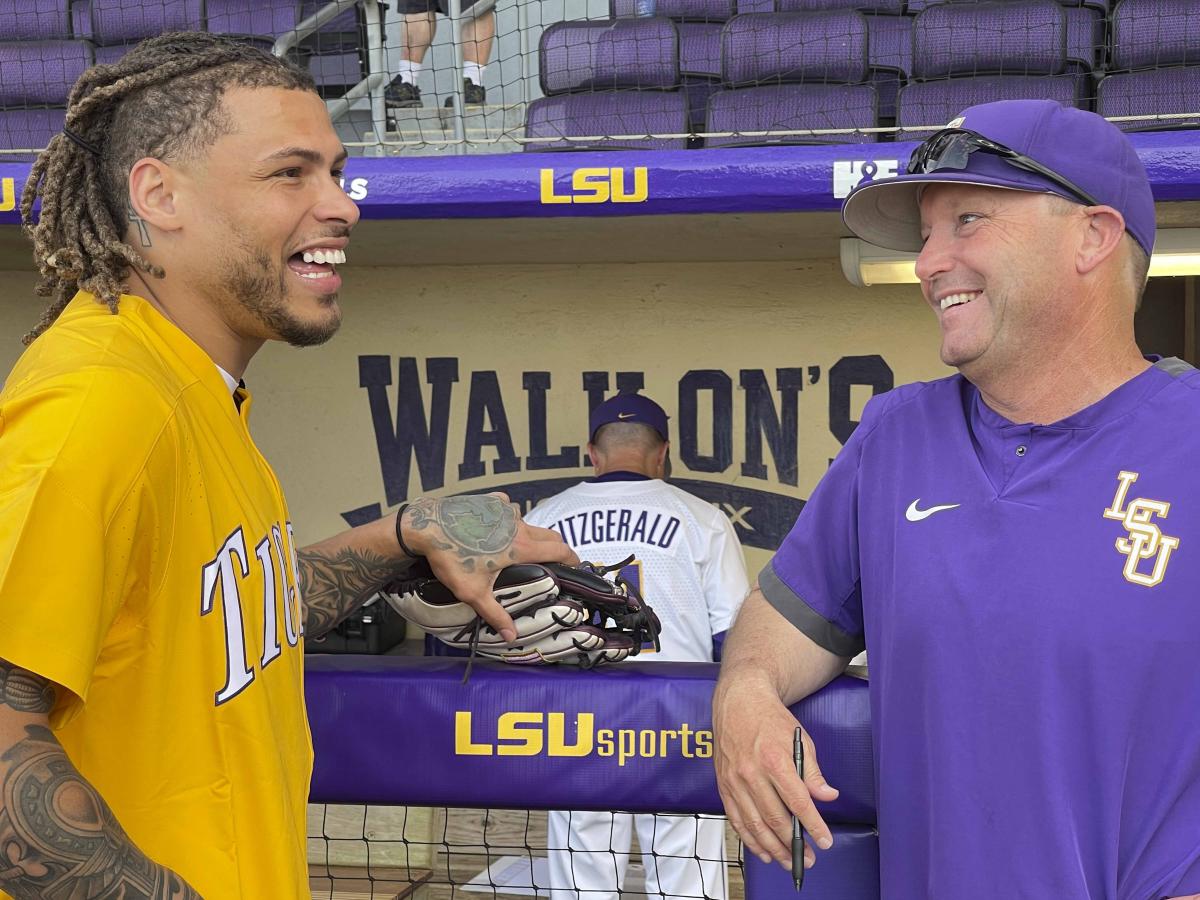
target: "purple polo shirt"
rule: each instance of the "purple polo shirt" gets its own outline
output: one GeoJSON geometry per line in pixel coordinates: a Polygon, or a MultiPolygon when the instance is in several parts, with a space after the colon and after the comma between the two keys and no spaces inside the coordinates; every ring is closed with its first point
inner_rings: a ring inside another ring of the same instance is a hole
{"type": "Polygon", "coordinates": [[[1200,890],[1200,371],[1172,358],[1147,369],[1097,403],[1051,426],[1016,425],[991,410],[962,376],[901,387],[874,399],[759,581],[769,602],[815,642],[842,656],[868,648],[884,900],[958,900],[1151,900],[1200,890]]]}

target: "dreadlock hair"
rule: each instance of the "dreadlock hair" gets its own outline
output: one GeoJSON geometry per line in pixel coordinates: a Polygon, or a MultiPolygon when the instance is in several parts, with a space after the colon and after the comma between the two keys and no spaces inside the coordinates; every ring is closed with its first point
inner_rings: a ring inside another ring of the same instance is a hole
{"type": "Polygon", "coordinates": [[[133,163],[145,156],[165,160],[194,158],[233,127],[220,102],[226,89],[272,87],[316,92],[312,77],[294,64],[229,37],[199,32],[176,32],[145,40],[112,65],[94,65],[81,75],[70,93],[63,132],[54,136],[33,165],[21,198],[22,223],[34,246],[34,259],[40,274],[36,294],[54,298],[35,328],[22,339],[27,346],[53,323],[78,289],[89,291],[116,313],[124,279],[133,268],[161,279],[165,273],[123,240],[130,220],[128,180],[133,163]],[[42,206],[36,224],[33,218],[34,202],[40,197],[42,206]]]}

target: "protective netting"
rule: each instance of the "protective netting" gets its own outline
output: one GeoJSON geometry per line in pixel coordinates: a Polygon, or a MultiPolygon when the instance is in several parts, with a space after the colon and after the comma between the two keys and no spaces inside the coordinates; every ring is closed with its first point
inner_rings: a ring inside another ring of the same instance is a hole
{"type": "Polygon", "coordinates": [[[741,848],[723,819],[706,816],[627,815],[592,813],[551,813],[529,810],[322,805],[310,807],[308,830],[310,886],[314,900],[382,900],[415,895],[427,900],[505,896],[551,897],[555,900],[594,900],[612,895],[619,885],[622,898],[657,896],[740,900],[744,895],[741,848]]]}
{"type": "Polygon", "coordinates": [[[131,44],[169,29],[203,29],[231,33],[293,58],[312,72],[352,153],[413,154],[597,148],[693,148],[785,143],[860,143],[912,138],[944,124],[965,106],[995,98],[1050,98],[1096,111],[1133,130],[1200,126],[1200,26],[1195,0],[954,0],[395,0],[385,5],[369,0],[0,0],[0,160],[27,157],[61,127],[69,87],[86,65],[117,61],[131,44]]]}

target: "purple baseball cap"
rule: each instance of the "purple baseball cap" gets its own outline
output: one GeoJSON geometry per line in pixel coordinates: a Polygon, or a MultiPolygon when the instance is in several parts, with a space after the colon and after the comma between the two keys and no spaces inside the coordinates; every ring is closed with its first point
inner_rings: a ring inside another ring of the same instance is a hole
{"type": "Polygon", "coordinates": [[[659,405],[649,398],[640,394],[619,394],[595,407],[589,417],[590,440],[594,440],[598,430],[605,425],[621,422],[647,425],[659,434],[665,441],[669,440],[668,431],[668,415],[659,405]]]}
{"type": "Polygon", "coordinates": [[[938,168],[935,161],[931,169],[860,184],[848,195],[842,210],[844,223],[854,234],[873,244],[892,249],[915,252],[921,250],[919,192],[924,184],[949,182],[1023,191],[1053,193],[1080,204],[1087,202],[1079,192],[1122,213],[1127,231],[1148,254],[1152,253],[1156,229],[1153,197],[1145,168],[1125,134],[1099,115],[1048,100],[1009,100],[970,106],[942,130],[921,144],[913,158],[951,136],[954,130],[971,132],[1027,158],[1076,188],[1079,193],[1047,176],[1021,167],[990,151],[960,153],[953,167],[938,168]]]}

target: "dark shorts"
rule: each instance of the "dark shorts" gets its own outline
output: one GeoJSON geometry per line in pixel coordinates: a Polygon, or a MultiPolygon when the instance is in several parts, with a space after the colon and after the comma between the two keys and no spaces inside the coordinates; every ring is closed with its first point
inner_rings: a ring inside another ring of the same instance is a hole
{"type": "MultiPolygon", "coordinates": [[[[396,0],[396,7],[399,13],[404,14],[418,13],[439,12],[444,15],[448,15],[449,0],[396,0]]],[[[476,0],[462,0],[461,8],[466,11],[475,4],[476,0]]]]}

